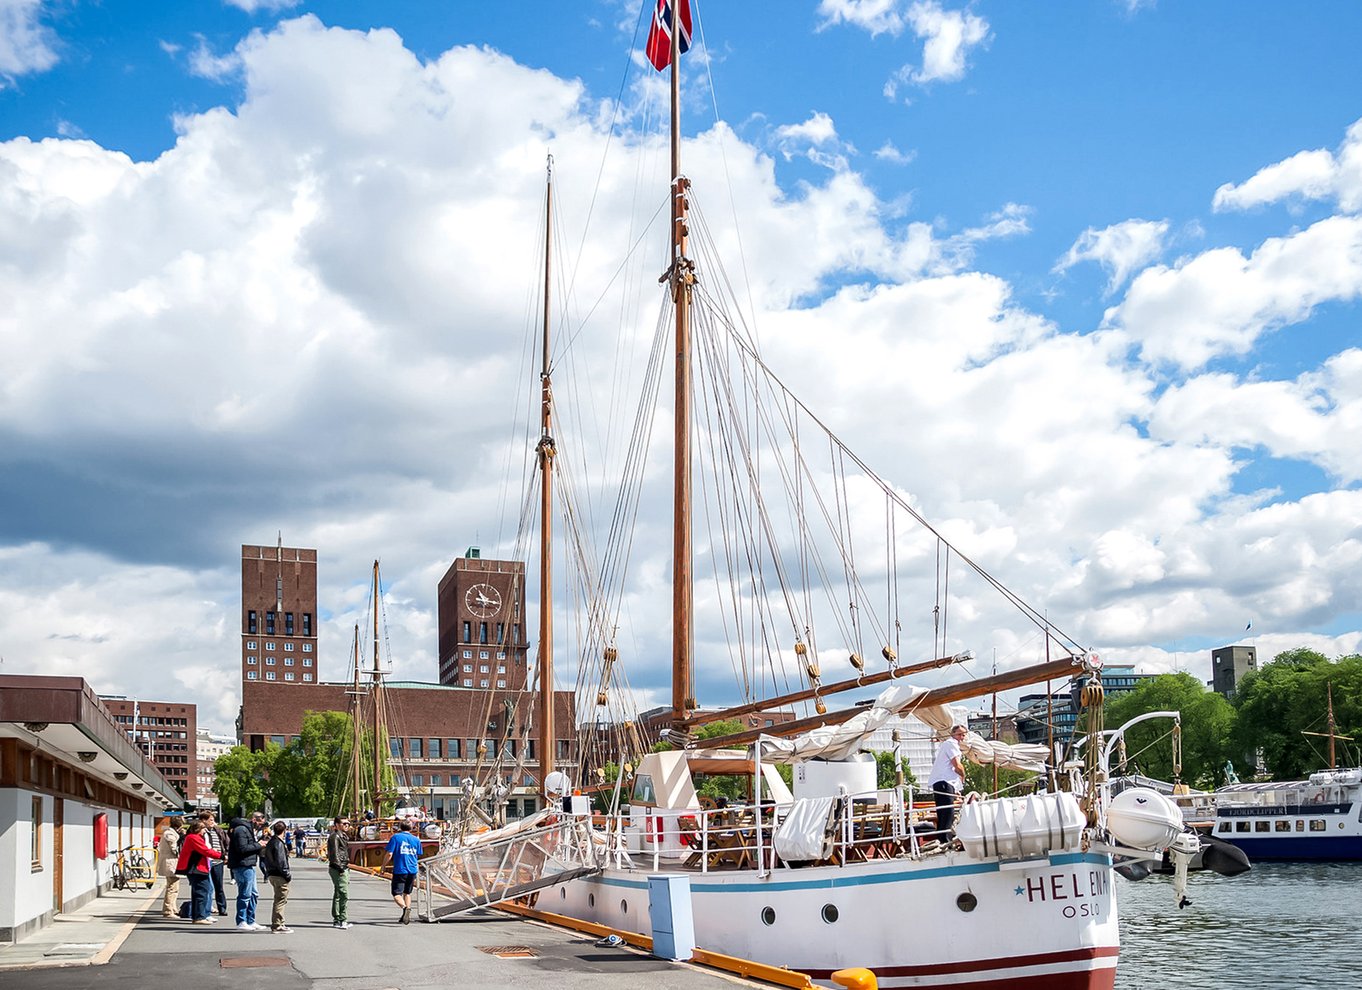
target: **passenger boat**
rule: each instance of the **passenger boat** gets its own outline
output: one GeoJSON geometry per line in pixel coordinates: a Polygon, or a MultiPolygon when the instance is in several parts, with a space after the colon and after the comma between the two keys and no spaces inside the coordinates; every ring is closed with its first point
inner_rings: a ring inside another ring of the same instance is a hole
{"type": "Polygon", "coordinates": [[[1362,768],[1324,770],[1310,775],[1307,781],[1248,783],[1226,786],[1217,790],[1215,836],[1239,847],[1254,860],[1295,860],[1328,861],[1362,860],[1362,768]]]}

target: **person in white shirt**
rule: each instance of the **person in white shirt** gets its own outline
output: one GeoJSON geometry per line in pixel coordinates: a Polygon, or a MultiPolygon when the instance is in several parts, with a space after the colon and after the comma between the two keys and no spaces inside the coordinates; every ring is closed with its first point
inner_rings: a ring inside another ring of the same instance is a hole
{"type": "Polygon", "coordinates": [[[965,725],[952,725],[950,736],[938,748],[932,769],[929,784],[934,794],[936,807],[937,830],[946,839],[954,823],[956,797],[963,792],[964,778],[961,745],[966,736],[967,730],[965,725]]]}

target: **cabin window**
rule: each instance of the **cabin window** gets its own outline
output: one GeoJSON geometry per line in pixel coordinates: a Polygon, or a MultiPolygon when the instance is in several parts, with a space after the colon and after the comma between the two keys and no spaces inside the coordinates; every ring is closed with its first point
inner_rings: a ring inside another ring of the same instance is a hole
{"type": "Polygon", "coordinates": [[[643,774],[636,774],[632,796],[632,800],[643,804],[655,804],[657,799],[651,776],[643,774]]]}
{"type": "Polygon", "coordinates": [[[1322,819],[1312,819],[1309,823],[1309,830],[1313,832],[1319,832],[1326,831],[1326,822],[1322,819]]]}
{"type": "Polygon", "coordinates": [[[1304,820],[1295,820],[1295,831],[1300,832],[1305,831],[1305,824],[1304,820]]]}
{"type": "Polygon", "coordinates": [[[1219,823],[1218,832],[1232,832],[1232,823],[1228,821],[1219,823]]]}
{"type": "Polygon", "coordinates": [[[1291,822],[1288,820],[1277,820],[1274,824],[1274,830],[1277,832],[1291,832],[1291,822]]]}
{"type": "Polygon", "coordinates": [[[773,907],[768,906],[763,908],[761,915],[762,924],[769,926],[774,925],[776,918],[776,913],[773,907]]]}
{"type": "Polygon", "coordinates": [[[1235,832],[1250,832],[1250,821],[1235,821],[1235,832]]]}
{"type": "Polygon", "coordinates": [[[1267,832],[1271,831],[1271,822],[1264,820],[1254,821],[1254,832],[1267,832]]]}

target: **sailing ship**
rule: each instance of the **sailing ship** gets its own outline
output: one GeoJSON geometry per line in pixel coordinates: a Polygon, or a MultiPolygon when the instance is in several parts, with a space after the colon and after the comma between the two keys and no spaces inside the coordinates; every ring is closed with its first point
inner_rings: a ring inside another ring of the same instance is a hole
{"type": "MultiPolygon", "coordinates": [[[[1152,792],[1126,791],[1113,813],[1105,784],[1110,747],[1089,746],[1082,766],[1047,769],[1053,790],[967,799],[955,832],[937,832],[907,787],[880,787],[866,739],[893,719],[913,713],[945,734],[959,718],[951,704],[1035,683],[1081,677],[1090,738],[1112,738],[1101,722],[1100,661],[965,554],[836,437],[768,368],[753,337],[719,305],[691,251],[694,190],[681,168],[679,60],[692,29],[689,3],[657,0],[647,57],[671,73],[670,230],[665,304],[642,392],[656,393],[666,353],[673,355],[671,702],[657,750],[636,711],[620,710],[627,687],[618,636],[623,585],[653,415],[639,412],[611,530],[616,538],[598,558],[579,552],[585,600],[578,682],[595,708],[582,724],[606,728],[614,747],[608,764],[556,767],[552,709],[539,711],[537,733],[547,807],[533,818],[446,847],[427,872],[463,900],[437,909],[427,893],[422,910],[431,918],[515,898],[527,909],[629,932],[650,933],[650,883],[673,883],[699,947],[755,966],[795,969],[828,986],[835,970],[865,966],[883,987],[1112,988],[1120,950],[1113,861],[1191,857],[1178,808],[1152,792]],[[952,645],[962,629],[982,634],[985,595],[1021,622],[1037,660],[1026,667],[927,689],[903,678],[962,667],[973,655],[952,645]],[[695,698],[698,614],[704,650],[734,642],[744,701],[721,711],[700,710],[695,698]],[[910,634],[895,614],[924,587],[926,628],[910,634]],[[742,781],[747,800],[708,800],[717,778],[742,781]],[[696,600],[697,561],[728,588],[696,600]],[[595,790],[607,808],[592,827],[587,795],[568,795],[567,778],[576,790],[595,790]],[[698,556],[691,519],[702,505],[712,527],[698,556]],[[827,699],[874,688],[875,699],[836,710],[827,699]],[[850,667],[844,679],[825,678],[822,663],[840,653],[850,667]],[[884,540],[877,565],[857,556],[869,533],[884,540]],[[900,581],[904,562],[924,566],[926,577],[900,581]],[[815,547],[814,525],[830,538],[831,552],[815,547]],[[741,388],[765,395],[769,405],[737,396],[741,388]],[[796,522],[777,522],[779,497],[796,522]],[[717,466],[701,467],[696,452],[713,454],[717,466]],[[773,715],[801,707],[807,714],[779,720],[773,715]],[[900,663],[905,648],[925,659],[900,663]]],[[[541,477],[539,684],[541,706],[552,706],[554,684],[550,541],[551,486],[562,459],[553,431],[546,250],[540,439],[535,449],[541,477]]],[[[965,747],[971,760],[1047,770],[1044,748],[1010,747],[969,734],[965,747]]]]}

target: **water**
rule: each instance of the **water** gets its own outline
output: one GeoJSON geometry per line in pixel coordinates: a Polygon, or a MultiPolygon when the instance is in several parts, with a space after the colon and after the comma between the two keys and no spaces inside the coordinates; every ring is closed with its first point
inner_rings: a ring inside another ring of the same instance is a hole
{"type": "Polygon", "coordinates": [[[1121,944],[1116,990],[1164,990],[1170,988],[1252,987],[1256,990],[1306,987],[1349,990],[1362,986],[1362,946],[1362,864],[1262,863],[1240,877],[1222,878],[1208,872],[1190,875],[1187,896],[1193,903],[1179,912],[1173,900],[1171,877],[1154,876],[1135,884],[1117,877],[1121,944]]]}

